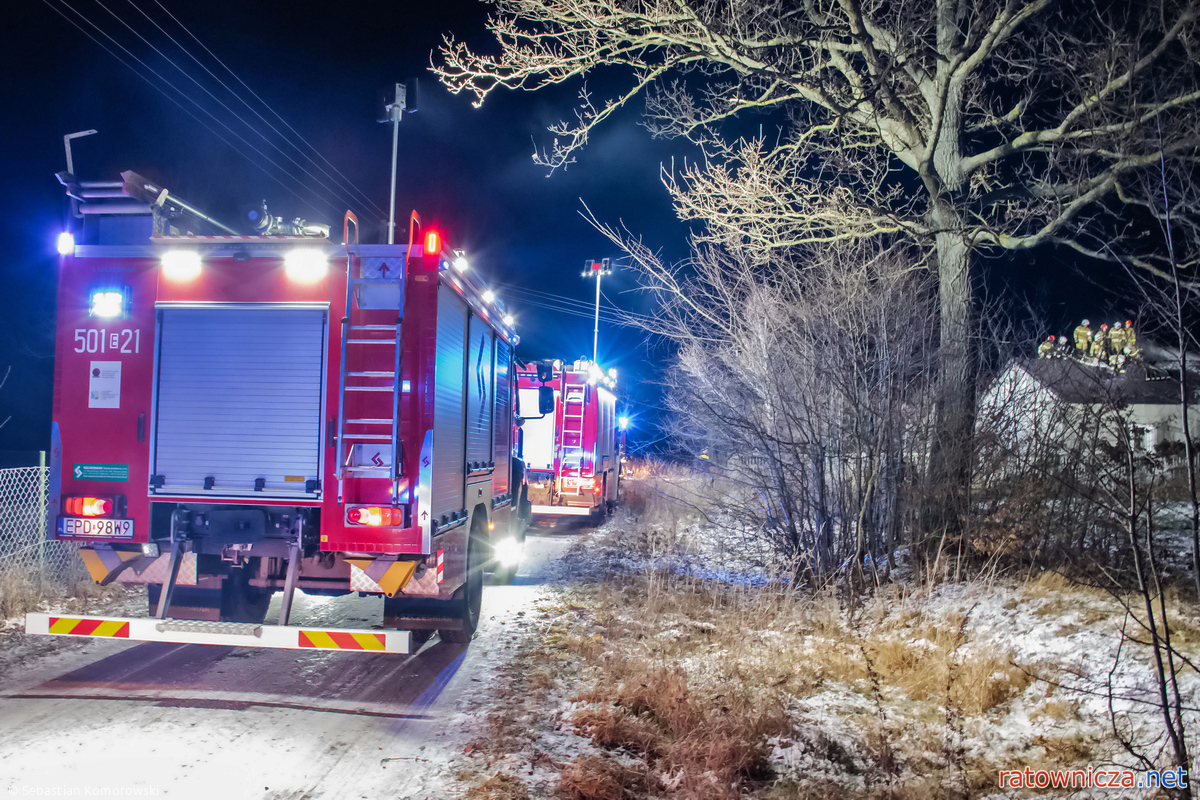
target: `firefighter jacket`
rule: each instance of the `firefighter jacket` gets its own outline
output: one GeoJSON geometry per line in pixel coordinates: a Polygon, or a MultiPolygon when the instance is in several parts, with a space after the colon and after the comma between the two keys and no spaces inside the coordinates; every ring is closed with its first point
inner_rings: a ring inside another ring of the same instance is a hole
{"type": "Polygon", "coordinates": [[[1043,358],[1050,358],[1054,354],[1055,348],[1055,344],[1050,341],[1044,341],[1038,346],[1037,353],[1038,357],[1043,358]]]}
{"type": "Polygon", "coordinates": [[[1114,328],[1110,330],[1109,335],[1110,349],[1114,354],[1118,354],[1122,352],[1127,343],[1127,330],[1123,328],[1114,328]]]}
{"type": "Polygon", "coordinates": [[[1085,355],[1088,351],[1089,345],[1092,339],[1092,332],[1090,327],[1079,325],[1074,330],[1074,340],[1076,349],[1082,351],[1085,355]]]}

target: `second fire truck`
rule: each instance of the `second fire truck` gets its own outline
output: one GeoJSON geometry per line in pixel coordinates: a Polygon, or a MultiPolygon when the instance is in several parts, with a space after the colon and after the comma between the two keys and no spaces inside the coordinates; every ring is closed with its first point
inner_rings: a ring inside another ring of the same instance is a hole
{"type": "Polygon", "coordinates": [[[568,516],[580,516],[598,520],[607,514],[618,501],[621,452],[615,394],[616,371],[604,371],[596,362],[582,360],[572,363],[541,361],[517,365],[518,411],[528,494],[534,519],[568,516]]]}

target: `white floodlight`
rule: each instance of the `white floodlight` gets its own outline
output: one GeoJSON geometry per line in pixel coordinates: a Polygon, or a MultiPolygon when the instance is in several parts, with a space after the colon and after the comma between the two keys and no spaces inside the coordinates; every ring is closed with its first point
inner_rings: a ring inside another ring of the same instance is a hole
{"type": "Polygon", "coordinates": [[[284,257],[285,272],[290,279],[299,283],[314,283],[325,277],[329,271],[326,256],[322,251],[311,248],[300,248],[286,253],[284,257]]]}
{"type": "Polygon", "coordinates": [[[201,271],[202,263],[198,252],[186,250],[168,250],[159,258],[163,269],[164,276],[173,281],[189,281],[198,277],[201,271]]]}

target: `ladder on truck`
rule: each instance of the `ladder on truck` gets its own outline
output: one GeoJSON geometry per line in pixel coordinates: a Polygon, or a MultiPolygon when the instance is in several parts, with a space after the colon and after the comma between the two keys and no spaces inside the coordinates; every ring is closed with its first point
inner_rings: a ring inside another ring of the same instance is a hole
{"type": "Polygon", "coordinates": [[[564,394],[563,405],[562,430],[560,444],[560,464],[563,469],[574,469],[577,477],[582,466],[584,430],[584,386],[569,386],[564,394]]]}
{"type": "Polygon", "coordinates": [[[399,400],[403,393],[401,332],[407,248],[394,248],[396,255],[380,256],[361,255],[348,246],[346,303],[342,326],[337,429],[337,462],[338,502],[345,503],[346,478],[387,479],[391,485],[389,495],[394,506],[399,500],[398,483],[402,475],[402,453],[399,441],[399,400]],[[373,454],[369,459],[360,458],[363,453],[373,454]]]}

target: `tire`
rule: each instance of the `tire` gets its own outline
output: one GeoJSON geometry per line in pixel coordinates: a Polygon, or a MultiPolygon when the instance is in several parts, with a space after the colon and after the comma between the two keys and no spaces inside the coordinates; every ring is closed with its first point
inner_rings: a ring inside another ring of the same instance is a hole
{"type": "Polygon", "coordinates": [[[246,568],[232,570],[222,583],[220,621],[263,624],[271,599],[272,593],[249,585],[250,569],[246,568]]]}
{"type": "Polygon", "coordinates": [[[462,629],[439,630],[442,641],[464,644],[469,643],[478,627],[480,619],[482,594],[483,590],[485,560],[487,545],[483,536],[483,525],[479,524],[485,517],[481,513],[476,515],[468,540],[467,553],[467,574],[463,585],[456,590],[450,602],[454,610],[454,616],[462,621],[462,629]]]}
{"type": "Polygon", "coordinates": [[[522,486],[518,504],[518,516],[519,524],[522,525],[522,538],[524,535],[524,529],[532,525],[532,505],[528,498],[528,487],[522,486]]]}

